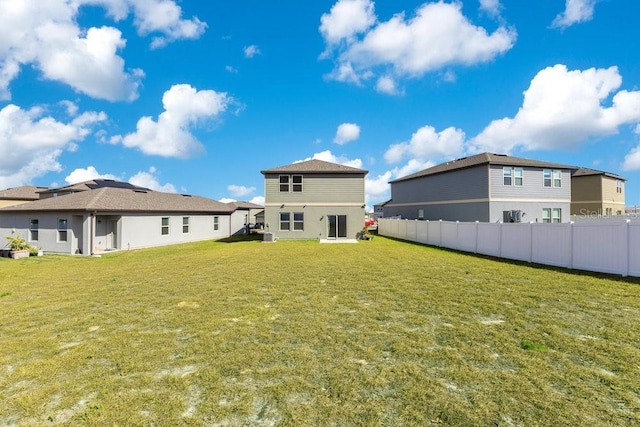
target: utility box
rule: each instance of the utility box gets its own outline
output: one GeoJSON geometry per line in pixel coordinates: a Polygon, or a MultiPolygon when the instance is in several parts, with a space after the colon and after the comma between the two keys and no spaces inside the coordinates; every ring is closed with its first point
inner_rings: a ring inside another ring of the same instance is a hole
{"type": "Polygon", "coordinates": [[[274,234],[271,232],[265,232],[263,236],[263,241],[266,242],[274,242],[274,234]]]}

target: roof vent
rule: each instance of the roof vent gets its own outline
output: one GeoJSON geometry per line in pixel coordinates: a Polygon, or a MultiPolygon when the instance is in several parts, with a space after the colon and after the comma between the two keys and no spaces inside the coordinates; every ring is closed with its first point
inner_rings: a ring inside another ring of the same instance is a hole
{"type": "Polygon", "coordinates": [[[191,195],[187,194],[180,194],[184,197],[193,197],[191,195]]]}
{"type": "Polygon", "coordinates": [[[145,193],[146,195],[147,191],[144,190],[134,189],[133,191],[137,193],[145,193]]]}

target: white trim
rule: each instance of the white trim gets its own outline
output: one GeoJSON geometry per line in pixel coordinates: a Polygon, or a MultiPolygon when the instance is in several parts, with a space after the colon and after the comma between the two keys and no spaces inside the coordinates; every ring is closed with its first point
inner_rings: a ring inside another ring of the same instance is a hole
{"type": "Polygon", "coordinates": [[[573,201],[572,204],[596,204],[607,205],[611,204],[618,205],[625,205],[625,203],[620,201],[609,201],[597,200],[594,200],[590,201],[573,201]]]}
{"type": "Polygon", "coordinates": [[[284,204],[286,208],[303,208],[303,206],[312,207],[362,207],[365,203],[364,201],[357,203],[335,203],[313,202],[287,201],[279,201],[281,202],[267,203],[263,206],[268,207],[279,207],[284,204]]]}
{"type": "Polygon", "coordinates": [[[525,203],[571,203],[571,199],[542,199],[508,198],[479,198],[477,199],[465,199],[441,201],[423,202],[401,203],[393,203],[386,205],[387,207],[404,206],[412,206],[435,205],[458,204],[476,203],[495,202],[525,203]]]}

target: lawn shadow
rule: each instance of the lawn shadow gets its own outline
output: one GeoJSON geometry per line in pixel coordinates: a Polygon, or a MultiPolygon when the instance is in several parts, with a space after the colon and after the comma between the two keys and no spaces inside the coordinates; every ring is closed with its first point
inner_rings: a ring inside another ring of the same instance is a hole
{"type": "Polygon", "coordinates": [[[250,234],[248,235],[244,235],[232,236],[221,239],[215,241],[224,243],[228,243],[245,242],[252,241],[263,242],[263,234],[250,234]]]}
{"type": "Polygon", "coordinates": [[[555,266],[525,261],[511,259],[476,253],[449,248],[432,245],[380,235],[382,237],[392,240],[418,246],[427,247],[457,254],[471,256],[478,258],[495,261],[512,265],[521,266],[526,266],[537,269],[558,272],[575,275],[610,280],[632,284],[640,285],[640,277],[630,276],[624,276],[617,274],[599,272],[555,266]]]}

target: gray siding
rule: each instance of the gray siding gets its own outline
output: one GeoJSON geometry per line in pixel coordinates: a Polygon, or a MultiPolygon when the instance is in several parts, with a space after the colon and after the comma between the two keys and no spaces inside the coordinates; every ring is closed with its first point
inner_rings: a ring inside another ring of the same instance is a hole
{"type": "MultiPolygon", "coordinates": [[[[488,176],[486,164],[475,167],[448,172],[405,181],[396,182],[391,184],[392,192],[392,198],[391,205],[398,205],[410,203],[421,203],[477,199],[482,198],[487,198],[488,190],[488,176]]],[[[388,204],[385,208],[385,216],[387,211],[388,204]]]]}
{"type": "Polygon", "coordinates": [[[422,208],[424,216],[420,219],[429,220],[435,220],[462,221],[469,222],[478,221],[485,222],[489,221],[489,203],[486,201],[482,202],[453,203],[435,204],[417,204],[409,206],[395,206],[389,205],[385,206],[384,214],[386,218],[393,217],[399,217],[405,219],[419,219],[419,212],[422,208]]]}
{"type": "Polygon", "coordinates": [[[570,211],[571,203],[569,202],[554,201],[542,202],[528,202],[516,200],[512,201],[496,202],[491,202],[490,218],[488,222],[497,222],[503,220],[503,211],[508,210],[520,210],[525,214],[522,218],[522,222],[542,222],[543,215],[542,208],[561,208],[561,222],[570,222],[570,211]]]}
{"type": "Polygon", "coordinates": [[[504,185],[503,174],[503,166],[497,165],[490,165],[490,172],[491,198],[523,199],[531,201],[537,200],[541,201],[546,200],[554,200],[569,201],[571,197],[571,176],[569,170],[561,170],[562,182],[562,186],[558,188],[552,187],[544,187],[543,180],[543,169],[535,168],[523,168],[523,186],[508,185],[504,185]]]}

